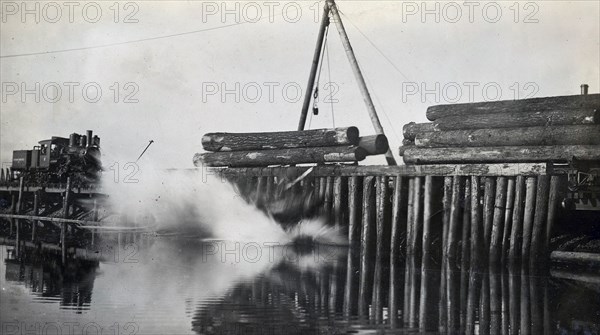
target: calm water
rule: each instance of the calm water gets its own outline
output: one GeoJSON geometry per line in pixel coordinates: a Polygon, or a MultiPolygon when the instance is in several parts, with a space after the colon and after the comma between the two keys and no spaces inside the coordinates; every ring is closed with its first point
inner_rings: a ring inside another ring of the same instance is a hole
{"type": "Polygon", "coordinates": [[[533,276],[519,269],[473,274],[451,270],[445,281],[448,294],[440,300],[440,266],[430,269],[408,269],[401,264],[395,270],[397,280],[390,281],[389,260],[383,260],[378,268],[370,261],[369,280],[361,292],[358,252],[348,248],[272,246],[216,241],[198,241],[175,238],[112,235],[96,241],[96,245],[83,250],[62,269],[59,252],[23,247],[18,256],[12,246],[0,246],[2,260],[0,268],[0,320],[4,334],[219,334],[243,333],[268,334],[402,333],[419,332],[419,316],[423,319],[421,328],[437,334],[441,324],[461,332],[465,326],[465,316],[469,294],[476,293],[476,331],[480,333],[521,334],[531,333],[598,334],[600,327],[600,275],[554,270],[551,275],[533,276]],[[389,311],[390,298],[397,300],[399,310],[396,322],[389,311]],[[373,284],[373,273],[380,273],[380,284],[373,284]],[[470,292],[468,282],[472,279],[475,283],[470,292]],[[407,313],[401,312],[407,299],[407,313]]]}

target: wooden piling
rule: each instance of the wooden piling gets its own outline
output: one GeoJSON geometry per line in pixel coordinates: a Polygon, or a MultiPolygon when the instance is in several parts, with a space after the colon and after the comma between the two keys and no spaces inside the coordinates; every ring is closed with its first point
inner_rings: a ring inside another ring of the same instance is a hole
{"type": "Polygon", "coordinates": [[[452,195],[450,213],[450,217],[445,254],[449,261],[451,265],[454,265],[456,260],[457,254],[457,247],[459,236],[460,222],[459,224],[460,211],[461,193],[461,189],[462,177],[458,176],[453,177],[452,191],[452,195]]]}
{"type": "Polygon", "coordinates": [[[548,207],[548,215],[546,224],[545,237],[545,249],[548,251],[553,232],[553,228],[556,218],[558,207],[560,192],[561,181],[561,177],[557,175],[552,175],[550,181],[550,185],[548,207]]]}
{"type": "Polygon", "coordinates": [[[385,215],[387,199],[388,194],[387,189],[388,177],[384,176],[377,176],[376,180],[377,186],[376,205],[376,242],[377,240],[376,248],[375,263],[372,298],[372,310],[374,314],[374,319],[376,324],[380,323],[382,319],[382,268],[385,239],[384,235],[385,215]]]}
{"type": "Polygon", "coordinates": [[[524,258],[528,257],[530,253],[531,241],[531,237],[533,226],[535,206],[536,192],[536,177],[528,177],[526,181],[526,185],[525,204],[523,220],[523,231],[522,248],[521,257],[524,258]]]}
{"type": "Polygon", "coordinates": [[[336,227],[341,227],[343,222],[342,201],[343,200],[342,191],[343,181],[341,176],[337,176],[334,178],[333,193],[333,214],[334,222],[336,227]]]}
{"type": "MultiPolygon", "coordinates": [[[[447,244],[449,225],[451,208],[452,196],[453,178],[448,176],[444,178],[443,195],[442,205],[443,209],[442,222],[442,253],[446,252],[447,244]]],[[[439,332],[445,332],[447,323],[446,304],[446,267],[447,257],[443,254],[441,259],[441,272],[440,289],[439,293],[440,301],[438,305],[438,312],[439,332]]]]}
{"type": "Polygon", "coordinates": [[[470,208],[471,222],[470,264],[469,278],[469,282],[465,330],[466,334],[474,334],[475,330],[475,313],[479,296],[480,268],[481,233],[482,224],[481,207],[479,202],[480,196],[480,179],[476,176],[471,176],[471,204],[470,208]]]}
{"type": "MultiPolygon", "coordinates": [[[[62,263],[64,266],[66,263],[66,258],[67,244],[66,246],[67,223],[62,221],[60,235],[62,263]]],[[[67,177],[67,183],[65,193],[63,201],[63,215],[66,220],[69,216],[69,205],[70,201],[71,183],[71,177],[67,177]]]]}
{"type": "MultiPolygon", "coordinates": [[[[348,183],[348,213],[349,211],[348,220],[348,239],[351,246],[353,246],[358,239],[358,228],[360,224],[360,209],[359,205],[360,199],[359,200],[360,192],[360,181],[358,176],[350,176],[348,183]]],[[[318,178],[314,179],[318,181],[318,178]]]]}
{"type": "Polygon", "coordinates": [[[427,272],[430,266],[431,252],[430,253],[431,243],[431,227],[433,212],[433,176],[425,176],[423,208],[423,223],[422,246],[421,273],[419,311],[419,327],[420,331],[426,331],[427,325],[429,320],[428,315],[428,282],[429,277],[427,272]]]}
{"type": "Polygon", "coordinates": [[[408,325],[409,321],[409,310],[410,298],[411,282],[412,277],[409,264],[413,263],[410,256],[413,255],[412,250],[410,250],[410,242],[412,238],[412,225],[414,214],[413,206],[414,207],[415,178],[411,177],[408,183],[407,220],[406,233],[406,245],[407,243],[406,252],[405,272],[404,289],[403,318],[404,324],[408,325]]]}
{"type": "Polygon", "coordinates": [[[469,271],[468,273],[470,254],[470,240],[471,218],[471,182],[470,178],[465,178],[463,215],[461,244],[460,289],[460,329],[464,331],[466,328],[466,320],[468,295],[469,271]]]}
{"type": "Polygon", "coordinates": [[[486,177],[485,180],[484,198],[483,217],[484,228],[483,229],[484,248],[485,256],[488,256],[489,252],[489,248],[491,241],[491,234],[493,222],[493,218],[495,197],[495,179],[491,177],[486,177]]]}
{"type": "MultiPolygon", "coordinates": [[[[40,194],[39,190],[34,192],[33,209],[33,215],[35,216],[39,216],[39,200],[40,194]]],[[[39,223],[39,221],[37,220],[33,220],[32,223],[32,227],[31,238],[32,242],[35,242],[36,238],[37,227],[39,223]]]]}
{"type": "Polygon", "coordinates": [[[268,176],[267,178],[265,194],[265,201],[268,203],[272,201],[273,200],[274,182],[274,177],[272,176],[268,176]]]}
{"type": "Polygon", "coordinates": [[[502,241],[502,236],[505,212],[506,212],[507,190],[507,181],[506,177],[498,177],[497,182],[496,193],[493,212],[493,218],[489,249],[489,264],[497,264],[500,260],[502,241]]]}
{"type": "Polygon", "coordinates": [[[404,182],[404,178],[399,175],[395,177],[392,213],[390,251],[390,286],[389,309],[389,317],[391,328],[397,328],[398,304],[398,294],[399,289],[397,283],[399,280],[399,273],[396,272],[400,264],[401,244],[400,238],[402,229],[401,218],[401,209],[402,205],[406,199],[402,196],[403,194],[402,190],[404,182]]]}
{"type": "Polygon", "coordinates": [[[548,213],[547,214],[548,207],[549,193],[548,195],[550,178],[547,174],[538,176],[536,203],[535,208],[534,221],[531,239],[531,246],[530,265],[534,267],[539,264],[542,255],[545,255],[544,245],[545,238],[546,236],[545,225],[547,221],[548,213]]]}
{"type": "Polygon", "coordinates": [[[362,224],[360,255],[361,260],[360,265],[359,296],[358,300],[359,310],[359,317],[366,317],[369,315],[368,310],[368,304],[367,300],[368,294],[368,283],[370,276],[370,269],[369,265],[370,261],[370,256],[369,245],[371,237],[372,209],[372,202],[374,190],[374,176],[365,176],[363,183],[362,224]]]}
{"type": "Polygon", "coordinates": [[[22,175],[19,179],[19,188],[18,199],[16,207],[16,210],[17,214],[20,214],[22,210],[24,200],[23,195],[24,197],[24,178],[22,175]]]}
{"type": "Polygon", "coordinates": [[[423,214],[421,210],[422,204],[422,197],[423,193],[422,184],[422,177],[415,177],[414,185],[413,200],[413,210],[412,229],[410,244],[411,253],[408,255],[411,259],[413,269],[411,275],[410,299],[409,304],[409,327],[413,328],[417,326],[418,308],[418,299],[419,283],[418,278],[421,271],[417,271],[418,261],[418,254],[419,250],[417,242],[421,235],[423,214]]]}
{"type": "Polygon", "coordinates": [[[325,215],[328,221],[331,220],[332,207],[333,203],[333,188],[334,178],[331,176],[327,177],[326,176],[326,180],[325,201],[325,215]]]}
{"type": "Polygon", "coordinates": [[[259,206],[263,205],[264,194],[264,190],[266,187],[266,177],[257,177],[256,192],[254,202],[259,206]]]}
{"type": "Polygon", "coordinates": [[[514,206],[512,218],[511,232],[509,250],[508,256],[512,263],[519,256],[522,249],[521,244],[523,228],[523,215],[525,199],[525,177],[519,175],[516,179],[515,184],[515,191],[514,206]]]}
{"type": "Polygon", "coordinates": [[[510,242],[511,227],[513,216],[512,218],[514,208],[515,188],[515,178],[508,178],[507,191],[506,206],[504,217],[504,227],[502,235],[502,242],[501,255],[500,257],[503,265],[508,255],[509,244],[510,242]]]}

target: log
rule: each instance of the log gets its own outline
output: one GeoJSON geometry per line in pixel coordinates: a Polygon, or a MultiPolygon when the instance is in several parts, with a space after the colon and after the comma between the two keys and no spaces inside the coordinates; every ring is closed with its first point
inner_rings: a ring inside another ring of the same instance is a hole
{"type": "Polygon", "coordinates": [[[591,267],[596,267],[600,265],[600,254],[594,253],[577,252],[559,251],[553,251],[550,256],[550,259],[554,262],[566,263],[584,266],[591,267]]]}
{"type": "Polygon", "coordinates": [[[544,126],[573,125],[581,125],[600,124],[600,109],[589,108],[581,110],[559,110],[528,112],[516,112],[454,116],[439,118],[433,122],[433,130],[438,131],[465,129],[502,128],[514,128],[544,126]]]}
{"type": "Polygon", "coordinates": [[[248,151],[274,149],[282,149],[312,147],[321,147],[345,145],[354,145],[358,144],[359,136],[359,131],[357,127],[343,127],[345,128],[320,129],[297,131],[270,132],[252,133],[225,133],[221,132],[205,134],[202,138],[202,144],[204,149],[208,151],[220,151],[224,152],[233,151],[248,151]]]}
{"type": "Polygon", "coordinates": [[[403,156],[405,164],[429,164],[452,163],[497,163],[502,162],[506,163],[527,162],[544,162],[548,161],[561,162],[567,162],[575,159],[580,160],[600,160],[600,145],[566,145],[564,146],[518,146],[496,147],[475,147],[453,148],[418,148],[420,147],[409,148],[405,151],[403,156]]]}
{"type": "Polygon", "coordinates": [[[497,264],[501,259],[502,239],[503,235],[507,198],[507,181],[506,177],[498,177],[497,182],[496,192],[493,213],[493,217],[491,235],[489,249],[489,264],[497,264]]]}
{"type": "Polygon", "coordinates": [[[544,248],[545,236],[546,238],[545,226],[547,222],[547,215],[549,196],[549,190],[550,176],[546,175],[542,175],[538,177],[534,220],[531,239],[530,254],[530,268],[534,268],[542,259],[546,259],[547,256],[544,248]]]}
{"type": "Polygon", "coordinates": [[[369,314],[367,297],[371,267],[371,254],[369,247],[371,236],[373,220],[373,212],[372,208],[373,204],[375,187],[374,182],[374,177],[370,176],[364,178],[363,183],[362,221],[362,227],[360,251],[360,262],[359,271],[360,275],[359,282],[359,294],[358,301],[359,317],[368,317],[369,314]]]}
{"type": "Polygon", "coordinates": [[[431,254],[430,250],[431,238],[431,229],[433,213],[433,176],[426,176],[424,185],[423,216],[422,250],[421,267],[420,297],[419,304],[419,328],[421,331],[425,331],[427,327],[428,306],[429,296],[428,287],[427,283],[429,278],[428,273],[430,265],[431,254]]]}
{"type": "Polygon", "coordinates": [[[415,142],[416,147],[451,147],[460,146],[479,147],[502,146],[517,146],[560,145],[595,145],[600,144],[600,125],[561,125],[563,126],[508,128],[457,130],[421,133],[416,135],[415,142]]]}
{"type": "Polygon", "coordinates": [[[386,136],[382,134],[377,134],[379,135],[365,136],[359,138],[358,146],[366,151],[368,155],[374,155],[385,154],[389,149],[389,144],[386,136]]]}
{"type": "Polygon", "coordinates": [[[512,219],[514,205],[515,189],[515,179],[513,178],[508,179],[507,194],[506,205],[504,219],[504,228],[502,236],[502,247],[501,256],[502,263],[503,265],[508,254],[511,232],[512,227],[511,226],[513,218],[512,219]]]}
{"type": "Polygon", "coordinates": [[[426,115],[428,120],[433,121],[443,117],[498,113],[504,114],[514,112],[530,112],[577,109],[599,108],[600,104],[600,94],[595,94],[591,95],[581,95],[561,96],[514,100],[497,101],[473,103],[465,103],[457,104],[432,106],[427,109],[426,115]]]}
{"type": "Polygon", "coordinates": [[[240,167],[265,166],[272,165],[284,165],[308,163],[347,162],[361,161],[367,156],[367,152],[362,148],[354,146],[341,146],[337,147],[323,147],[305,148],[252,151],[219,152],[209,153],[197,153],[194,157],[194,164],[198,167],[202,166],[215,167],[219,166],[240,167]]]}
{"type": "Polygon", "coordinates": [[[403,128],[403,133],[404,139],[409,140],[414,140],[416,135],[425,132],[430,132],[435,130],[434,125],[433,123],[419,123],[411,122],[409,123],[404,125],[403,128]]]}
{"type": "Polygon", "coordinates": [[[398,320],[399,298],[399,288],[397,282],[400,283],[399,272],[398,270],[400,262],[401,244],[400,237],[402,233],[402,228],[406,229],[405,224],[402,224],[401,211],[403,203],[406,201],[406,195],[403,191],[403,185],[405,185],[405,179],[401,176],[396,176],[395,179],[393,201],[392,214],[390,250],[390,279],[389,312],[390,324],[394,329],[397,325],[398,320]]]}

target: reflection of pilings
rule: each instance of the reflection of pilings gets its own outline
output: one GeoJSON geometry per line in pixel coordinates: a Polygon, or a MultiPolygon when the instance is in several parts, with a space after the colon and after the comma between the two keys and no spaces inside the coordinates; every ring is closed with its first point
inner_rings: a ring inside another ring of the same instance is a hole
{"type": "Polygon", "coordinates": [[[520,282],[520,318],[520,334],[524,335],[526,334],[530,334],[530,294],[529,289],[530,289],[527,270],[526,266],[523,266],[521,270],[520,282]]]}
{"type": "MultiPolygon", "coordinates": [[[[501,281],[501,294],[502,296],[501,315],[502,324],[501,329],[501,334],[508,335],[510,330],[510,323],[509,325],[510,318],[509,314],[510,302],[510,295],[508,279],[508,274],[506,270],[501,269],[500,277],[501,281]]],[[[510,187],[510,181],[509,184],[510,187]]]]}
{"type": "Polygon", "coordinates": [[[517,271],[514,266],[508,266],[509,292],[509,296],[510,332],[511,335],[515,335],[519,334],[520,318],[520,292],[519,277],[517,271]]]}
{"type": "Polygon", "coordinates": [[[368,316],[368,304],[367,300],[368,294],[368,285],[370,270],[369,266],[370,256],[369,245],[371,241],[371,236],[372,210],[372,200],[374,197],[374,177],[370,176],[365,176],[363,184],[363,204],[362,227],[360,255],[361,260],[360,265],[359,298],[359,316],[364,317],[368,316]]]}
{"type": "MultiPolygon", "coordinates": [[[[490,316],[490,334],[495,335],[500,333],[502,321],[501,316],[502,305],[501,294],[501,280],[500,275],[496,266],[490,266],[489,272],[490,302],[490,306],[489,310],[490,316]]],[[[485,332],[485,329],[482,330],[485,332]]]]}

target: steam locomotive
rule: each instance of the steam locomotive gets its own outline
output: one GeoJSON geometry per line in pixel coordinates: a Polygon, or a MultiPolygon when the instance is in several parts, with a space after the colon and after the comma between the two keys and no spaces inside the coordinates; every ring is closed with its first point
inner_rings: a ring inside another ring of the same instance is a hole
{"type": "Polygon", "coordinates": [[[75,133],[71,134],[69,138],[57,137],[40,141],[38,146],[34,146],[32,150],[13,150],[12,169],[13,173],[23,177],[27,182],[44,185],[50,183],[64,183],[69,176],[75,185],[88,184],[98,181],[102,170],[100,152],[100,138],[94,135],[90,129],[85,136],[75,133]]]}

